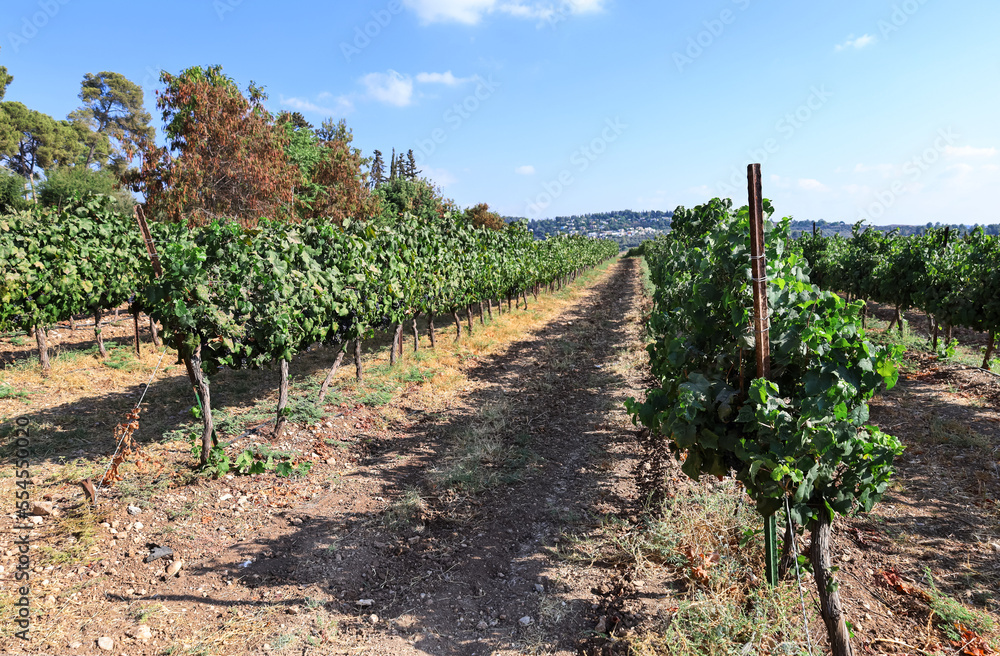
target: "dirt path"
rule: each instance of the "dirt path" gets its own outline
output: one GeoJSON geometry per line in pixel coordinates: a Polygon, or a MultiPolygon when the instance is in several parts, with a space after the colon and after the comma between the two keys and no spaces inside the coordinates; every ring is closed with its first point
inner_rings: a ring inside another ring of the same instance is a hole
{"type": "Polygon", "coordinates": [[[627,441],[619,406],[630,385],[613,369],[630,341],[626,315],[635,311],[639,262],[625,259],[575,307],[497,356],[480,361],[467,375],[475,385],[459,406],[437,418],[421,417],[374,444],[351,483],[296,509],[303,528],[259,547],[282,556],[266,560],[259,570],[262,585],[292,577],[298,584],[323,586],[342,600],[338,611],[374,624],[372,631],[354,627],[369,654],[484,654],[521,653],[532,645],[552,653],[576,653],[575,640],[591,627],[592,581],[579,582],[551,555],[561,536],[602,515],[626,513],[634,498],[628,452],[616,440],[627,441]],[[496,472],[460,472],[490,488],[477,495],[466,495],[461,484],[436,491],[434,469],[446,468],[455,458],[456,441],[472,452],[471,469],[496,467],[496,472]],[[380,497],[392,509],[407,509],[401,522],[388,526],[378,508],[380,497]],[[336,548],[316,556],[318,546],[336,539],[336,548]],[[422,497],[408,508],[406,498],[422,497]]]}

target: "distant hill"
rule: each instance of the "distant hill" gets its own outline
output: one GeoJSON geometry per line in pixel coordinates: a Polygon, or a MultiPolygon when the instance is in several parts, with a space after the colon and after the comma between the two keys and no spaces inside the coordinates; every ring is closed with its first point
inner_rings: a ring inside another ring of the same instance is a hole
{"type": "MultiPolygon", "coordinates": [[[[836,234],[846,237],[850,237],[854,228],[854,223],[838,222],[829,222],[821,220],[815,222],[809,221],[799,221],[793,220],[790,225],[791,234],[796,237],[806,233],[811,233],[814,226],[816,230],[825,236],[831,236],[836,234]]],[[[952,224],[942,224],[939,222],[920,225],[893,224],[887,225],[869,225],[868,228],[886,232],[898,230],[901,235],[906,236],[921,234],[927,229],[945,227],[952,224]]],[[[996,235],[1000,234],[1000,224],[983,225],[986,234],[996,235]]],[[[951,227],[961,232],[971,231],[976,226],[958,224],[951,227]]]]}
{"type": "MultiPolygon", "coordinates": [[[[630,248],[669,230],[673,211],[643,211],[623,210],[619,211],[567,216],[540,220],[530,220],[518,217],[503,217],[507,222],[526,221],[537,239],[544,239],[547,235],[566,234],[580,234],[595,237],[614,239],[624,248],[630,248]]],[[[851,237],[854,223],[840,222],[793,220],[790,225],[792,237],[811,233],[814,227],[825,236],[840,235],[846,237],[851,237]]],[[[927,228],[948,226],[939,222],[920,225],[893,224],[889,225],[869,225],[868,228],[885,232],[896,230],[903,236],[922,234],[927,228]]],[[[1000,235],[1000,224],[983,225],[986,234],[1000,235]]],[[[961,232],[973,229],[975,225],[952,225],[961,232]]]]}
{"type": "MultiPolygon", "coordinates": [[[[580,234],[595,237],[614,239],[623,247],[631,247],[668,230],[673,211],[644,211],[622,210],[617,211],[568,216],[539,220],[528,220],[528,225],[537,239],[544,239],[547,235],[566,234],[580,234]]],[[[507,222],[526,220],[518,217],[504,217],[507,222]]]]}

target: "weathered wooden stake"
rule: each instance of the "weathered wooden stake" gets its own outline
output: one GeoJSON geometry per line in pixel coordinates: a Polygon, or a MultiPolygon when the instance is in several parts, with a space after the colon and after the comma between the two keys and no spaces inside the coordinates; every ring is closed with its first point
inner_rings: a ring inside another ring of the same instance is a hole
{"type": "MultiPolygon", "coordinates": [[[[762,196],[760,164],[749,164],[748,169],[748,194],[749,198],[752,284],[754,301],[754,312],[753,327],[755,334],[755,349],[758,378],[770,379],[769,327],[762,196]]],[[[765,572],[768,583],[773,586],[778,584],[778,557],[775,513],[765,517],[765,572]]]]}
{"type": "Polygon", "coordinates": [[[289,385],[288,366],[288,360],[282,359],[280,362],[280,372],[279,395],[276,417],[275,432],[275,438],[280,438],[287,420],[285,413],[288,401],[288,389],[289,385]]]}
{"type": "Polygon", "coordinates": [[[359,384],[363,382],[363,368],[361,355],[362,351],[362,343],[360,337],[355,340],[354,349],[354,355],[356,371],[356,380],[359,384]]]}
{"type": "Polygon", "coordinates": [[[138,310],[136,308],[132,308],[132,312],[134,323],[134,345],[136,356],[139,357],[141,356],[140,344],[139,329],[139,322],[138,318],[139,314],[138,310]]]}

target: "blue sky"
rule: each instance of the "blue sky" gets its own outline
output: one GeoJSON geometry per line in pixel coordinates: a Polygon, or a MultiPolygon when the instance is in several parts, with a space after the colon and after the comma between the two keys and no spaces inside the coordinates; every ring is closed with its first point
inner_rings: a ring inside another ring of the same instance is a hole
{"type": "Polygon", "coordinates": [[[502,214],[535,218],[621,209],[670,209],[697,204],[718,195],[746,203],[745,167],[752,160],[763,164],[764,191],[780,213],[797,219],[881,223],[995,223],[1000,221],[994,198],[1000,179],[1000,74],[1000,3],[968,0],[815,0],[811,2],[728,0],[702,2],[599,0],[408,0],[320,3],[249,0],[179,0],[169,3],[6,0],[0,23],[0,62],[16,77],[5,98],[61,118],[77,107],[80,81],[86,72],[117,71],[143,86],[152,114],[160,69],[176,73],[189,66],[218,64],[244,88],[251,80],[266,87],[271,110],[297,109],[317,126],[325,117],[345,118],[363,152],[413,149],[424,172],[462,207],[485,201],[502,214]]]}

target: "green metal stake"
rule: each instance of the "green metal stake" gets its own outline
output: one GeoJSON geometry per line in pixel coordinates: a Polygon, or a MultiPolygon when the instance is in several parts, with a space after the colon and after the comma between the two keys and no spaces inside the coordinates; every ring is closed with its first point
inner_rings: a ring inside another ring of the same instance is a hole
{"type": "Polygon", "coordinates": [[[776,524],[776,514],[771,514],[765,518],[764,538],[765,540],[765,572],[767,581],[772,587],[778,585],[778,558],[776,524]]]}

